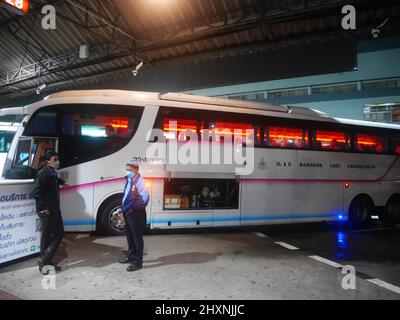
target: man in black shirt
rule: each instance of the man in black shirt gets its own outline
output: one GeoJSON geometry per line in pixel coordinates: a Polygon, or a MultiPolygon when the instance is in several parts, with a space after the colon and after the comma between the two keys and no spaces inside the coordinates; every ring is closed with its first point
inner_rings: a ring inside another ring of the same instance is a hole
{"type": "Polygon", "coordinates": [[[40,250],[40,259],[38,263],[40,272],[48,273],[48,271],[43,271],[43,267],[48,266],[53,266],[57,272],[62,269],[52,261],[55,254],[64,236],[64,226],[61,214],[60,205],[59,187],[62,186],[68,188],[68,184],[57,176],[57,170],[60,165],[59,155],[52,150],[46,152],[44,159],[44,167],[39,171],[35,180],[32,195],[36,202],[37,213],[40,219],[40,229],[41,233],[40,250]]]}

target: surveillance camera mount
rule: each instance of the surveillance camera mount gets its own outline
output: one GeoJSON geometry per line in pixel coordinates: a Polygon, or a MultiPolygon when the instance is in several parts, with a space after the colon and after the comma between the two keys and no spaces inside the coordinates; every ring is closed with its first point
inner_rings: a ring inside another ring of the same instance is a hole
{"type": "Polygon", "coordinates": [[[144,63],[142,60],[135,68],[132,72],[132,73],[135,78],[138,74],[140,69],[143,67],[144,63]]]}
{"type": "Polygon", "coordinates": [[[380,34],[381,30],[382,27],[388,22],[389,18],[386,18],[383,23],[382,23],[375,28],[374,27],[371,31],[371,35],[372,33],[373,38],[378,38],[380,34]]]}

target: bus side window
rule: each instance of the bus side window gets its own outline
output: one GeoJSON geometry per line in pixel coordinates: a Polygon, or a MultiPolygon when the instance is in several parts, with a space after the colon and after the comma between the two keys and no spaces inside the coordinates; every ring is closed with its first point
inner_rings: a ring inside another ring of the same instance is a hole
{"type": "Polygon", "coordinates": [[[191,139],[188,133],[195,135],[197,135],[197,139],[199,140],[199,131],[203,129],[204,127],[201,122],[194,119],[183,119],[165,118],[163,121],[163,129],[165,138],[168,140],[178,139],[180,141],[187,141],[191,139]]]}
{"type": "Polygon", "coordinates": [[[30,136],[41,136],[54,137],[57,133],[57,111],[50,111],[44,110],[46,111],[41,111],[37,113],[29,123],[23,135],[30,136]]]}
{"type": "Polygon", "coordinates": [[[309,147],[308,130],[300,128],[278,127],[272,126],[267,129],[269,133],[268,146],[272,147],[289,148],[293,148],[300,149],[309,147]]]}
{"type": "Polygon", "coordinates": [[[161,107],[155,123],[154,128],[162,129],[167,140],[175,139],[181,135],[180,142],[190,140],[189,136],[192,134],[197,134],[198,140],[203,141],[223,143],[229,137],[231,143],[242,141],[243,145],[246,145],[246,140],[256,147],[262,146],[263,142],[261,136],[261,126],[258,124],[263,121],[259,118],[236,113],[222,112],[203,110],[189,109],[187,110],[180,108],[161,107]],[[254,139],[245,131],[248,130],[254,130],[254,139]],[[182,136],[185,131],[187,136],[182,136]],[[235,135],[235,130],[239,131],[235,135]]]}
{"type": "Polygon", "coordinates": [[[362,134],[358,134],[357,136],[356,145],[356,149],[358,152],[373,153],[387,153],[389,149],[388,148],[388,139],[384,138],[384,137],[372,135],[362,134]]]}
{"type": "Polygon", "coordinates": [[[250,123],[230,122],[215,121],[211,121],[209,127],[209,131],[214,130],[216,137],[217,142],[222,142],[225,137],[223,136],[231,136],[231,141],[236,144],[241,142],[245,147],[248,140],[253,146],[258,146],[261,144],[260,137],[261,131],[261,127],[250,123]],[[253,135],[250,133],[253,132],[253,135]]]}
{"type": "Polygon", "coordinates": [[[98,159],[112,154],[120,150],[128,144],[135,134],[141,119],[144,108],[133,106],[80,105],[80,108],[72,107],[67,107],[63,108],[61,133],[59,146],[61,158],[63,159],[61,164],[63,168],[69,167],[98,159]]]}
{"type": "Polygon", "coordinates": [[[391,136],[390,139],[390,152],[395,154],[400,155],[400,136],[391,136]]]}
{"type": "Polygon", "coordinates": [[[55,141],[51,140],[41,139],[36,139],[34,142],[33,146],[32,155],[32,162],[31,167],[36,170],[39,170],[43,164],[41,162],[41,157],[44,156],[47,151],[51,150],[55,151],[56,149],[56,145],[55,141]]]}
{"type": "Polygon", "coordinates": [[[26,167],[30,165],[31,145],[31,140],[27,139],[21,139],[19,142],[17,149],[16,155],[15,157],[13,166],[16,167],[26,167]]]}
{"type": "Polygon", "coordinates": [[[350,144],[351,140],[349,135],[348,135],[343,132],[330,131],[324,130],[316,130],[314,137],[314,148],[319,150],[340,151],[350,151],[350,144]]]}

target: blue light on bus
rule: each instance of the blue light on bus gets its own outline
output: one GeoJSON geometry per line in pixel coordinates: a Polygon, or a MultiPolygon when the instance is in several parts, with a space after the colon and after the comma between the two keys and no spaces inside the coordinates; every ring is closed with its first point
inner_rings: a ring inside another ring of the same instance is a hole
{"type": "Polygon", "coordinates": [[[337,221],[346,221],[347,219],[347,214],[342,212],[338,212],[337,211],[336,216],[337,221]]]}

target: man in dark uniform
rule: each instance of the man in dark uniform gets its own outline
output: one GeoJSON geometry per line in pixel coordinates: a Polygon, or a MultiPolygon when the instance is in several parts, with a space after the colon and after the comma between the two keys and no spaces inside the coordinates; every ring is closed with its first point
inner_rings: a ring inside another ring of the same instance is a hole
{"type": "Polygon", "coordinates": [[[40,272],[48,273],[48,271],[43,271],[43,267],[48,266],[53,266],[57,272],[62,269],[52,261],[64,235],[64,227],[60,207],[59,186],[69,188],[68,184],[57,176],[57,170],[60,165],[59,155],[53,151],[50,150],[45,153],[43,166],[38,173],[35,180],[32,195],[36,202],[37,213],[40,219],[40,229],[41,233],[40,250],[40,259],[38,263],[40,272]]]}
{"type": "Polygon", "coordinates": [[[127,269],[128,272],[136,271],[142,269],[143,259],[143,251],[144,247],[143,236],[143,232],[146,226],[146,211],[145,209],[149,201],[149,195],[143,178],[139,173],[139,164],[131,162],[126,165],[126,181],[122,204],[122,210],[126,223],[127,240],[129,249],[128,251],[128,255],[119,261],[121,264],[130,263],[127,269]]]}

